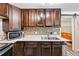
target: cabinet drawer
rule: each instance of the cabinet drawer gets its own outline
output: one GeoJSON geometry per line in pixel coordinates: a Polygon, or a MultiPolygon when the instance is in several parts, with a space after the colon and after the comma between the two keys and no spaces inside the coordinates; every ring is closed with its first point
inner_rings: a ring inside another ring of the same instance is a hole
{"type": "Polygon", "coordinates": [[[51,47],[51,42],[42,42],[42,46],[43,48],[47,48],[51,47]]]}
{"type": "Polygon", "coordinates": [[[34,48],[37,47],[38,43],[36,42],[25,42],[25,48],[30,47],[30,48],[34,48]]]}
{"type": "Polygon", "coordinates": [[[54,42],[51,44],[56,45],[64,45],[64,42],[54,42]]]}

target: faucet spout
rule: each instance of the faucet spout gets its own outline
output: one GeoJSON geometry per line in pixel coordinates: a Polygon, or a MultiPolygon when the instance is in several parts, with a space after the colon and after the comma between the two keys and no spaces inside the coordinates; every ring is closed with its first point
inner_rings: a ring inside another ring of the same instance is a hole
{"type": "Polygon", "coordinates": [[[50,39],[50,35],[52,35],[52,32],[48,32],[47,34],[49,40],[50,39]]]}

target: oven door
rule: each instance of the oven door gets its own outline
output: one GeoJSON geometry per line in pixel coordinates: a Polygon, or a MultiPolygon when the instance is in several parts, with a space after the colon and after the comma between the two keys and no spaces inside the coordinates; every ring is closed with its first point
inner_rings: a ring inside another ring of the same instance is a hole
{"type": "Polygon", "coordinates": [[[4,49],[6,47],[10,45],[9,43],[0,43],[0,51],[4,49]]]}

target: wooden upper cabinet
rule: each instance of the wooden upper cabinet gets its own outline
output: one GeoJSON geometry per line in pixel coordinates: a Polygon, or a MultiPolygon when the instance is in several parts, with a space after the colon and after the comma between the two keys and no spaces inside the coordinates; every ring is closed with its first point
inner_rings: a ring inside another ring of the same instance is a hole
{"type": "Polygon", "coordinates": [[[9,30],[12,30],[13,22],[13,16],[12,18],[13,14],[12,16],[13,12],[12,13],[13,9],[12,11],[12,5],[9,5],[8,3],[8,11],[9,23],[9,30]]]}
{"type": "Polygon", "coordinates": [[[12,10],[13,14],[13,20],[12,24],[13,22],[13,28],[12,26],[13,29],[11,30],[21,30],[21,13],[20,9],[14,6],[12,6],[13,12],[12,10]]]}
{"type": "Polygon", "coordinates": [[[45,9],[38,9],[37,12],[37,20],[36,18],[37,22],[37,26],[45,26],[45,9]]]}
{"type": "Polygon", "coordinates": [[[52,11],[54,10],[50,9],[46,9],[46,26],[53,26],[53,18],[52,20],[53,16],[53,12],[52,11]]]}
{"type": "Polygon", "coordinates": [[[32,26],[51,26],[55,27],[56,26],[60,26],[61,24],[60,25],[61,19],[61,9],[30,9],[26,10],[28,9],[23,9],[22,12],[22,25],[23,27],[32,26]]]}
{"type": "Polygon", "coordinates": [[[21,30],[21,10],[18,8],[9,4],[8,5],[8,11],[9,23],[9,31],[16,30],[21,30]]]}
{"type": "Polygon", "coordinates": [[[53,15],[54,25],[57,26],[61,26],[61,22],[60,24],[61,20],[61,9],[53,9],[53,15]]]}
{"type": "Polygon", "coordinates": [[[13,12],[12,5],[8,5],[8,9],[9,13],[8,11],[9,23],[9,30],[12,30],[13,22],[13,15],[11,14],[13,14],[12,10],[13,12]]]}
{"type": "Polygon", "coordinates": [[[36,10],[34,9],[29,9],[29,26],[36,26],[36,10]]]}
{"type": "Polygon", "coordinates": [[[0,3],[0,16],[3,16],[7,18],[7,15],[8,7],[7,3],[0,3]]]}
{"type": "Polygon", "coordinates": [[[6,3],[4,3],[4,16],[8,18],[8,4],[6,3]]]}
{"type": "Polygon", "coordinates": [[[13,12],[13,28],[12,26],[13,30],[17,28],[18,24],[18,17],[17,19],[18,15],[18,12],[16,7],[12,6],[13,12]]]}
{"type": "Polygon", "coordinates": [[[3,16],[4,16],[4,4],[2,3],[0,3],[0,15],[3,16]]]}
{"type": "Polygon", "coordinates": [[[29,26],[29,10],[27,9],[23,9],[22,12],[22,26],[25,27],[29,26]]]}
{"type": "Polygon", "coordinates": [[[0,16],[4,16],[5,18],[6,20],[7,18],[6,22],[4,19],[3,23],[3,29],[6,29],[7,31],[20,30],[21,30],[21,9],[7,3],[0,3],[0,16]],[[8,27],[8,25],[9,25],[9,26],[8,27]],[[6,28],[6,26],[7,26],[7,27],[6,28]]]}
{"type": "Polygon", "coordinates": [[[21,30],[21,9],[17,8],[18,15],[17,13],[18,17],[18,29],[21,30]]]}

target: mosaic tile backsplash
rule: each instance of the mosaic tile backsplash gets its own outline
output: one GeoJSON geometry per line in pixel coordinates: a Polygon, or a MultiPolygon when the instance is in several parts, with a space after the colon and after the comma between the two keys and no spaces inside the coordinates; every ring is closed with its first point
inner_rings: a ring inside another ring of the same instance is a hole
{"type": "Polygon", "coordinates": [[[48,32],[52,32],[52,34],[55,32],[57,32],[58,36],[60,33],[60,28],[47,27],[25,27],[24,30],[25,34],[28,35],[47,35],[48,32]]]}

